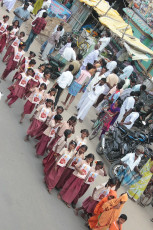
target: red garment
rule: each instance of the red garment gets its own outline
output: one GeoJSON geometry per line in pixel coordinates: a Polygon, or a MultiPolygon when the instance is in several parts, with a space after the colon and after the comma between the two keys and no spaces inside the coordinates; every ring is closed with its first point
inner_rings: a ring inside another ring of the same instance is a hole
{"type": "Polygon", "coordinates": [[[35,106],[36,105],[28,100],[25,104],[24,107],[24,114],[31,114],[35,106]]]}
{"type": "Polygon", "coordinates": [[[17,66],[18,62],[13,60],[14,58],[14,51],[11,56],[9,58],[6,68],[3,73],[2,76],[3,79],[5,79],[9,74],[11,71],[12,73],[13,69],[14,71],[17,66]]]}
{"type": "Polygon", "coordinates": [[[36,151],[37,155],[39,155],[43,156],[44,155],[49,141],[50,141],[51,137],[47,136],[48,135],[43,134],[40,140],[36,145],[36,151]]]}
{"type": "Polygon", "coordinates": [[[37,133],[37,132],[39,128],[40,128],[43,123],[43,122],[40,121],[34,118],[32,122],[27,131],[27,135],[31,135],[29,136],[33,137],[38,134],[37,133]]]}
{"type": "Polygon", "coordinates": [[[75,198],[72,203],[74,204],[78,204],[77,203],[79,199],[80,198],[84,195],[90,186],[89,184],[84,183],[81,188],[79,192],[75,198]]]}
{"type": "Polygon", "coordinates": [[[85,211],[89,214],[93,214],[92,215],[94,214],[94,210],[96,206],[98,203],[98,201],[92,200],[94,199],[90,196],[84,200],[82,204],[82,206],[84,210],[85,211]]]}
{"type": "Polygon", "coordinates": [[[6,34],[3,34],[0,41],[0,52],[1,54],[6,44],[6,34]]]}
{"type": "MultiPolygon", "coordinates": [[[[52,166],[55,162],[55,157],[54,156],[55,152],[53,151],[51,151],[48,156],[43,159],[44,170],[44,174],[47,175],[47,174],[51,168],[52,166]]],[[[58,157],[59,155],[60,154],[55,155],[58,157]]]]}
{"type": "Polygon", "coordinates": [[[57,185],[56,186],[57,190],[58,189],[64,188],[63,187],[66,182],[70,177],[74,171],[74,170],[70,168],[66,168],[64,172],[57,185]]]}
{"type": "Polygon", "coordinates": [[[47,23],[45,19],[41,17],[42,18],[38,17],[37,19],[32,22],[32,25],[35,25],[32,27],[32,31],[36,34],[38,34],[42,31],[40,30],[44,30],[46,26],[47,23]]]}
{"type": "Polygon", "coordinates": [[[44,123],[40,128],[36,136],[35,135],[35,139],[40,140],[42,136],[44,131],[46,130],[48,126],[44,123]]]}
{"type": "Polygon", "coordinates": [[[8,59],[10,55],[14,50],[14,48],[10,45],[7,50],[3,58],[3,62],[7,61],[7,57],[8,59]]]}

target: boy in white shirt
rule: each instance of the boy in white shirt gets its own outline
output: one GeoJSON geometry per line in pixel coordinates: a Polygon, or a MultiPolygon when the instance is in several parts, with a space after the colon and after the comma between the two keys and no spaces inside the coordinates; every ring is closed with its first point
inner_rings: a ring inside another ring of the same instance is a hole
{"type": "Polygon", "coordinates": [[[106,47],[107,47],[110,42],[111,38],[111,33],[108,31],[107,30],[106,36],[103,34],[100,39],[99,42],[100,48],[99,46],[99,51],[102,52],[105,48],[106,47]]]}

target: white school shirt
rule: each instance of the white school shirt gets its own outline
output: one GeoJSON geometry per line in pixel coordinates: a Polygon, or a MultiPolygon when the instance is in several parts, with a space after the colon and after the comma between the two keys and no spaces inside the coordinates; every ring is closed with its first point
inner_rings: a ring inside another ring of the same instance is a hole
{"type": "Polygon", "coordinates": [[[133,112],[129,114],[126,118],[124,122],[125,123],[131,122],[131,124],[129,125],[125,125],[124,123],[124,125],[127,129],[131,129],[134,123],[138,118],[139,117],[139,113],[137,112],[133,112]]]}
{"type": "Polygon", "coordinates": [[[106,66],[107,70],[109,70],[109,72],[112,72],[117,66],[117,62],[115,61],[112,61],[108,62],[106,66]]]}
{"type": "Polygon", "coordinates": [[[62,57],[68,61],[72,61],[71,60],[75,61],[76,59],[76,54],[72,47],[67,47],[66,49],[65,47],[64,53],[63,51],[62,57]]]}
{"type": "Polygon", "coordinates": [[[125,154],[127,155],[122,158],[121,157],[121,161],[128,165],[130,167],[131,171],[137,166],[138,166],[141,160],[142,154],[138,156],[138,157],[136,161],[134,161],[135,157],[135,153],[127,153],[129,154],[125,154]]]}
{"type": "Polygon", "coordinates": [[[136,91],[134,92],[139,91],[140,91],[141,84],[139,84],[135,85],[133,88],[132,86],[132,91],[136,91]]]}
{"type": "Polygon", "coordinates": [[[134,108],[135,100],[133,96],[128,96],[130,97],[127,97],[123,103],[122,107],[126,108],[124,109],[128,111],[129,111],[129,110],[134,108]]]}
{"type": "Polygon", "coordinates": [[[110,43],[111,38],[109,37],[105,37],[105,36],[98,41],[102,43],[100,46],[99,51],[102,52],[105,47],[110,43]]]}
{"type": "Polygon", "coordinates": [[[122,74],[119,76],[121,80],[122,79],[129,78],[132,73],[134,70],[133,66],[130,65],[126,67],[123,69],[123,74],[122,74]]]}
{"type": "Polygon", "coordinates": [[[57,81],[58,85],[63,89],[64,89],[68,86],[70,86],[70,84],[71,84],[73,80],[73,76],[71,72],[69,71],[65,71],[67,72],[63,72],[60,76],[57,81]]]}
{"type": "Polygon", "coordinates": [[[86,56],[83,62],[83,65],[86,66],[87,66],[88,63],[94,64],[94,61],[98,60],[99,50],[95,50],[93,51],[86,56]]]}
{"type": "Polygon", "coordinates": [[[88,93],[88,98],[93,101],[96,101],[98,99],[99,95],[105,93],[106,88],[105,84],[101,86],[99,84],[94,87],[95,88],[95,92],[93,89],[92,91],[88,93]]]}
{"type": "Polygon", "coordinates": [[[87,87],[87,91],[91,91],[96,83],[103,78],[105,78],[105,77],[104,73],[103,75],[100,75],[100,72],[96,72],[96,73],[94,77],[91,81],[87,87]]]}

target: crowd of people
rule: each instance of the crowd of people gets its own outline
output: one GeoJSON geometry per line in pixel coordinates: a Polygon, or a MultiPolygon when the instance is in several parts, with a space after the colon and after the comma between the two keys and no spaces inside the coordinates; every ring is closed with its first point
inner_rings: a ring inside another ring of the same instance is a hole
{"type": "Polygon", "coordinates": [[[127,66],[119,74],[117,58],[114,55],[108,63],[99,54],[106,48],[111,39],[111,35],[109,31],[104,32],[99,41],[95,46],[93,51],[87,54],[85,58],[80,54],[76,54],[76,45],[72,37],[68,37],[67,44],[54,56],[64,63],[66,67],[61,71],[61,75],[53,85],[49,91],[47,89],[50,85],[50,65],[47,60],[47,56],[50,52],[54,52],[55,46],[63,32],[64,23],[62,21],[55,29],[41,49],[41,56],[39,57],[32,50],[27,57],[25,53],[41,30],[45,30],[47,13],[43,10],[42,14],[34,19],[32,23],[32,28],[28,38],[24,43],[25,32],[20,31],[21,24],[30,18],[26,11],[30,4],[26,2],[24,5],[14,10],[15,17],[11,23],[8,15],[3,16],[2,20],[0,20],[0,55],[4,51],[3,61],[7,66],[2,74],[1,79],[6,81],[9,74],[16,69],[17,70],[12,79],[12,85],[8,88],[10,92],[6,100],[6,102],[10,108],[18,99],[26,100],[22,110],[20,122],[22,124],[26,115],[33,115],[30,119],[30,124],[25,137],[25,141],[29,141],[30,137],[37,141],[35,148],[37,157],[44,156],[43,162],[44,170],[44,180],[49,193],[54,189],[59,191],[57,196],[60,200],[64,201],[68,208],[72,206],[75,210],[77,216],[80,210],[83,210],[82,216],[85,220],[87,226],[91,229],[103,230],[108,229],[112,230],[116,229],[121,230],[123,223],[127,220],[127,216],[121,213],[122,208],[127,201],[129,196],[132,200],[137,201],[144,191],[153,173],[153,158],[149,159],[139,172],[138,166],[144,151],[143,146],[137,146],[135,153],[130,153],[121,159],[121,167],[116,178],[109,179],[106,183],[96,186],[91,196],[84,200],[81,207],[76,207],[78,201],[86,192],[98,176],[107,176],[105,167],[103,161],[95,161],[95,157],[93,153],[86,154],[88,147],[88,139],[89,133],[88,129],[84,129],[80,130],[80,136],[76,136],[75,129],[78,121],[82,123],[93,105],[96,109],[98,114],[104,111],[104,122],[100,137],[104,137],[110,128],[119,123],[130,130],[140,115],[139,113],[143,105],[140,102],[139,98],[142,92],[146,91],[146,85],[138,83],[138,79],[131,76],[134,70],[134,62],[127,66]],[[82,96],[77,106],[77,114],[64,121],[62,115],[74,102],[76,95],[82,91],[82,96]],[[121,185],[130,185],[129,191],[117,197],[117,191],[121,185]],[[63,106],[59,106],[59,101],[62,96],[62,92],[68,87],[68,94],[65,101],[62,99],[63,106]],[[37,67],[37,58],[41,59],[43,63],[37,67]],[[104,101],[107,101],[107,107],[104,107],[104,101]],[[73,134],[73,140],[69,140],[73,134]]]}

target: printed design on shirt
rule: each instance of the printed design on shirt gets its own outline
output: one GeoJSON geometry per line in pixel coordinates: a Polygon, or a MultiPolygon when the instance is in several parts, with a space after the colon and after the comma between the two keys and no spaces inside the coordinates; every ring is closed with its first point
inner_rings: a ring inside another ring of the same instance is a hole
{"type": "Polygon", "coordinates": [[[64,154],[59,160],[57,163],[57,165],[58,165],[62,167],[66,166],[66,165],[70,159],[71,158],[68,154],[64,154]]]}
{"type": "Polygon", "coordinates": [[[86,183],[90,184],[90,183],[94,182],[96,178],[98,175],[97,173],[93,172],[91,172],[87,178],[86,183]]]}
{"type": "Polygon", "coordinates": [[[20,39],[16,38],[12,44],[13,47],[17,47],[16,46],[18,47],[20,43],[20,39]]]}
{"type": "Polygon", "coordinates": [[[69,164],[69,168],[74,169],[76,164],[78,164],[82,159],[78,157],[74,157],[70,165],[69,164]]]}
{"type": "Polygon", "coordinates": [[[28,82],[31,78],[30,76],[26,76],[25,73],[20,74],[22,75],[22,79],[20,80],[19,85],[25,88],[28,82]]]}
{"type": "Polygon", "coordinates": [[[38,71],[36,71],[34,76],[33,80],[37,82],[39,81],[39,79],[43,77],[43,73],[41,73],[38,71]]]}
{"type": "Polygon", "coordinates": [[[4,21],[0,21],[1,25],[0,26],[0,33],[2,33],[6,30],[7,26],[8,25],[2,22],[4,21]]]}
{"type": "Polygon", "coordinates": [[[40,104],[39,103],[42,98],[42,94],[40,93],[35,93],[32,100],[32,103],[36,104],[40,104]]]}
{"type": "Polygon", "coordinates": [[[17,62],[19,62],[23,55],[23,52],[18,50],[18,47],[15,46],[14,49],[14,56],[13,60],[17,62]]]}
{"type": "Polygon", "coordinates": [[[86,164],[83,164],[81,168],[80,169],[82,173],[82,174],[79,175],[80,178],[85,179],[85,178],[90,170],[90,166],[86,164]]]}
{"type": "Polygon", "coordinates": [[[46,120],[48,115],[50,111],[50,109],[42,108],[41,113],[40,112],[39,118],[41,121],[45,121],[46,120]]]}

